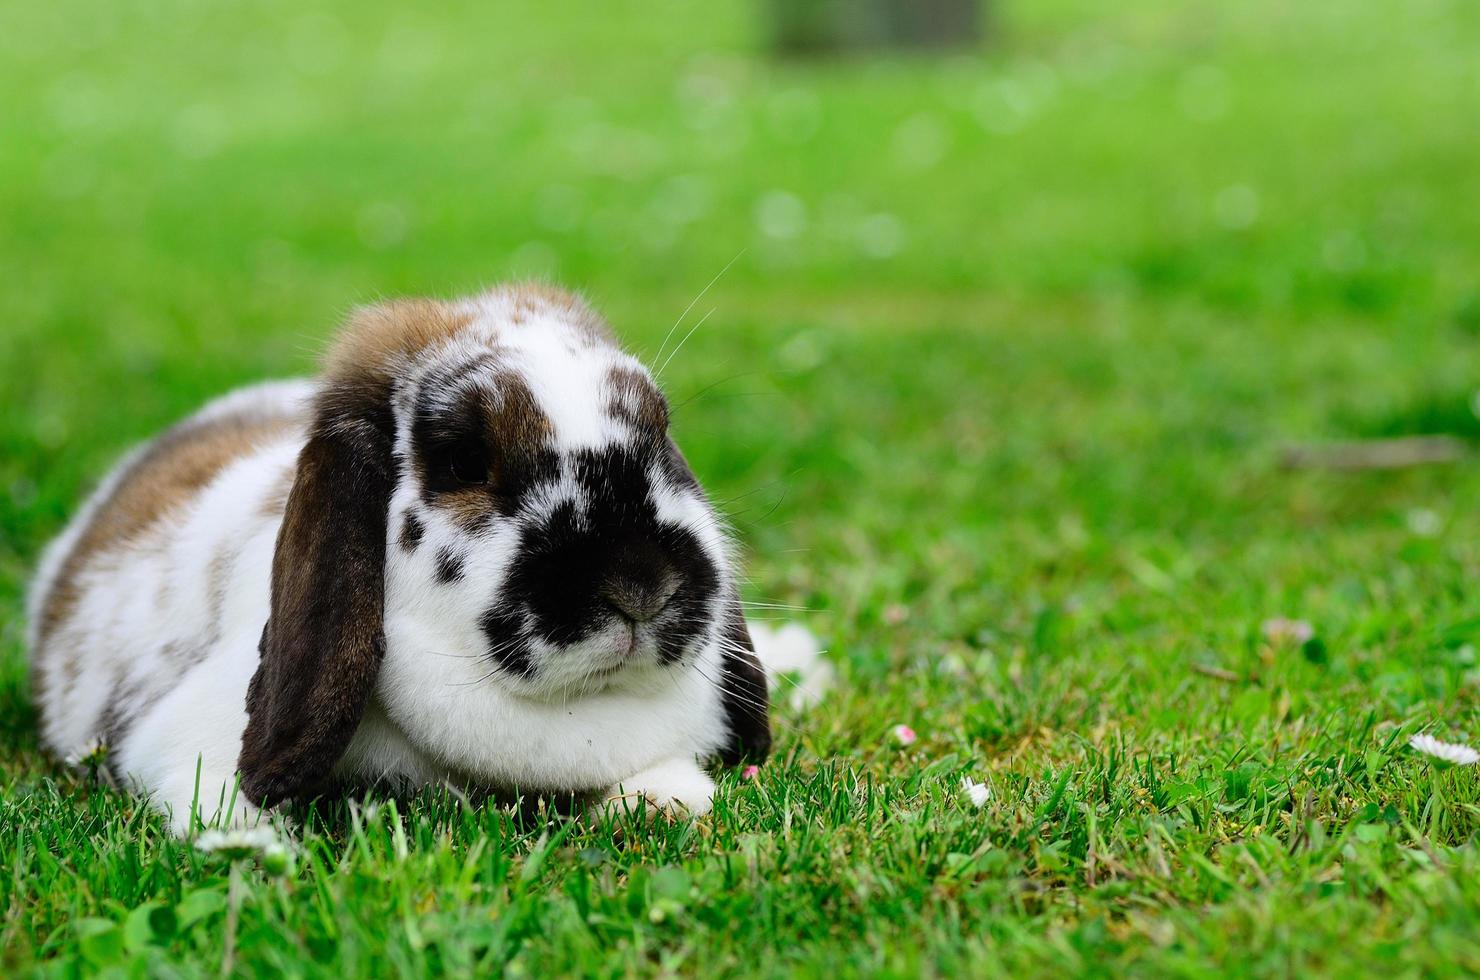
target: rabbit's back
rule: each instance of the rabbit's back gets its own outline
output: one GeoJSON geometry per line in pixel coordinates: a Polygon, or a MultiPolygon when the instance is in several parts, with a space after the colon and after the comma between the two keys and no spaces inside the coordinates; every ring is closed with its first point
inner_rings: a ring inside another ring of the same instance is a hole
{"type": "Polygon", "coordinates": [[[223,636],[248,628],[260,629],[266,618],[272,545],[291,484],[297,452],[302,443],[312,384],[296,381],[259,385],[224,396],[138,449],[122,460],[45,554],[30,595],[29,609],[33,697],[41,710],[44,741],[58,755],[73,755],[101,744],[113,747],[126,736],[131,723],[187,672],[207,658],[223,636]]]}

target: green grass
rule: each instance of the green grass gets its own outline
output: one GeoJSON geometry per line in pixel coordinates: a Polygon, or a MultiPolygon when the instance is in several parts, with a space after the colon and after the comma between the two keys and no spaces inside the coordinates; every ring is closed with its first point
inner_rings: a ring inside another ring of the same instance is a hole
{"type": "Polygon", "coordinates": [[[763,57],[752,3],[620,3],[564,12],[555,4],[346,4],[316,14],[284,1],[59,2],[12,7],[0,47],[0,717],[0,973],[203,975],[220,970],[228,929],[226,867],[174,839],[140,803],[67,772],[39,752],[24,671],[22,590],[37,552],[113,457],[217,392],[260,377],[303,372],[347,307],[382,294],[453,294],[513,275],[547,275],[585,290],[640,352],[653,353],[681,309],[733,259],[690,318],[714,311],[665,371],[682,443],[717,499],[726,500],[749,553],[750,599],[805,605],[840,672],[840,688],[811,714],[779,713],[777,755],[753,783],[725,776],[715,812],[702,822],[613,836],[433,796],[312,815],[291,875],[243,869],[234,943],[242,975],[623,974],[1378,973],[1387,976],[1480,970],[1480,809],[1474,770],[1437,770],[1402,746],[1413,731],[1480,738],[1480,468],[1472,462],[1379,475],[1280,471],[1286,442],[1443,430],[1474,437],[1470,397],[1480,383],[1480,8],[1460,0],[1403,3],[1001,2],[995,43],[980,56],[775,64],[763,57]],[[1271,646],[1259,624],[1276,615],[1309,620],[1319,642],[1271,646]],[[990,785],[991,802],[973,810],[958,790],[964,774],[990,785]],[[909,749],[889,738],[897,722],[921,732],[909,749]]]}

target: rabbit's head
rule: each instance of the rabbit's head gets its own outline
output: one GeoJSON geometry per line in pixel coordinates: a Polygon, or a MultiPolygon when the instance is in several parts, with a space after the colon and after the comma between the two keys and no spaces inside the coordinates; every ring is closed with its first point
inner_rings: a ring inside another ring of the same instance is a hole
{"type": "Polygon", "coordinates": [[[718,644],[748,644],[722,526],[668,431],[668,405],[645,367],[618,347],[604,323],[581,301],[543,287],[511,287],[460,302],[397,301],[358,312],[331,353],[289,499],[274,559],[272,609],[248,703],[250,717],[242,757],[244,788],[259,803],[291,795],[325,775],[342,752],[376,683],[394,679],[402,726],[435,728],[481,690],[563,704],[606,691],[648,691],[718,644]]]}

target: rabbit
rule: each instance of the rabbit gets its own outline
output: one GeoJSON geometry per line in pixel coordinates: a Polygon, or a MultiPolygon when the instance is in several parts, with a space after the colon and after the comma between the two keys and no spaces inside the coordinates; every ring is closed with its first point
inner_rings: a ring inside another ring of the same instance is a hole
{"type": "Polygon", "coordinates": [[[606,323],[581,299],[550,287],[524,284],[454,301],[403,298],[356,310],[333,342],[317,379],[266,383],[225,395],[123,459],[44,554],[28,599],[32,680],[45,746],[57,756],[102,758],[108,774],[149,799],[182,836],[206,825],[252,823],[283,801],[308,799],[349,782],[407,789],[430,783],[537,795],[570,794],[603,805],[636,803],[675,815],[707,813],[715,785],[705,766],[760,762],[771,748],[768,688],[739,600],[735,557],[725,529],[669,432],[669,407],[647,369],[619,346],[606,323]]]}

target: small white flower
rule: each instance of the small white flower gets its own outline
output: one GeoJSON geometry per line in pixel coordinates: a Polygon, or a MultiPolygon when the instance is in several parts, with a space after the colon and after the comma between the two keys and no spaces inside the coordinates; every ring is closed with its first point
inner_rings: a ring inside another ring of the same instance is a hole
{"type": "Polygon", "coordinates": [[[198,850],[219,855],[232,862],[255,858],[269,875],[280,876],[293,873],[296,863],[295,852],[289,841],[281,836],[273,826],[264,823],[254,827],[204,831],[197,837],[195,845],[198,850]]]}
{"type": "Polygon", "coordinates": [[[108,747],[101,739],[95,738],[88,741],[76,750],[66,756],[63,763],[72,768],[86,768],[99,765],[107,759],[108,747]]]}
{"type": "Polygon", "coordinates": [[[233,859],[259,855],[266,855],[285,848],[285,844],[272,827],[264,824],[257,827],[206,831],[198,836],[195,843],[196,849],[210,853],[219,853],[233,859]]]}
{"type": "Polygon", "coordinates": [[[1288,644],[1296,646],[1302,645],[1314,637],[1314,629],[1308,621],[1276,617],[1264,621],[1261,630],[1266,639],[1275,644],[1288,644]]]}
{"type": "Polygon", "coordinates": [[[913,744],[917,741],[918,736],[915,730],[907,724],[897,724],[890,730],[893,736],[899,745],[904,746],[909,746],[913,744]]]}
{"type": "Polygon", "coordinates": [[[987,785],[975,781],[969,777],[963,777],[961,784],[962,789],[973,806],[977,808],[983,807],[990,798],[990,789],[987,785]]]}
{"type": "Polygon", "coordinates": [[[1466,766],[1480,762],[1480,753],[1469,746],[1461,744],[1444,742],[1425,734],[1416,734],[1409,741],[1410,748],[1422,753],[1455,765],[1466,766]]]}
{"type": "Polygon", "coordinates": [[[773,691],[788,689],[788,701],[793,709],[801,710],[813,706],[822,700],[834,683],[834,668],[825,658],[816,638],[801,624],[791,623],[776,629],[765,623],[751,621],[748,625],[757,655],[765,669],[773,691]]]}

